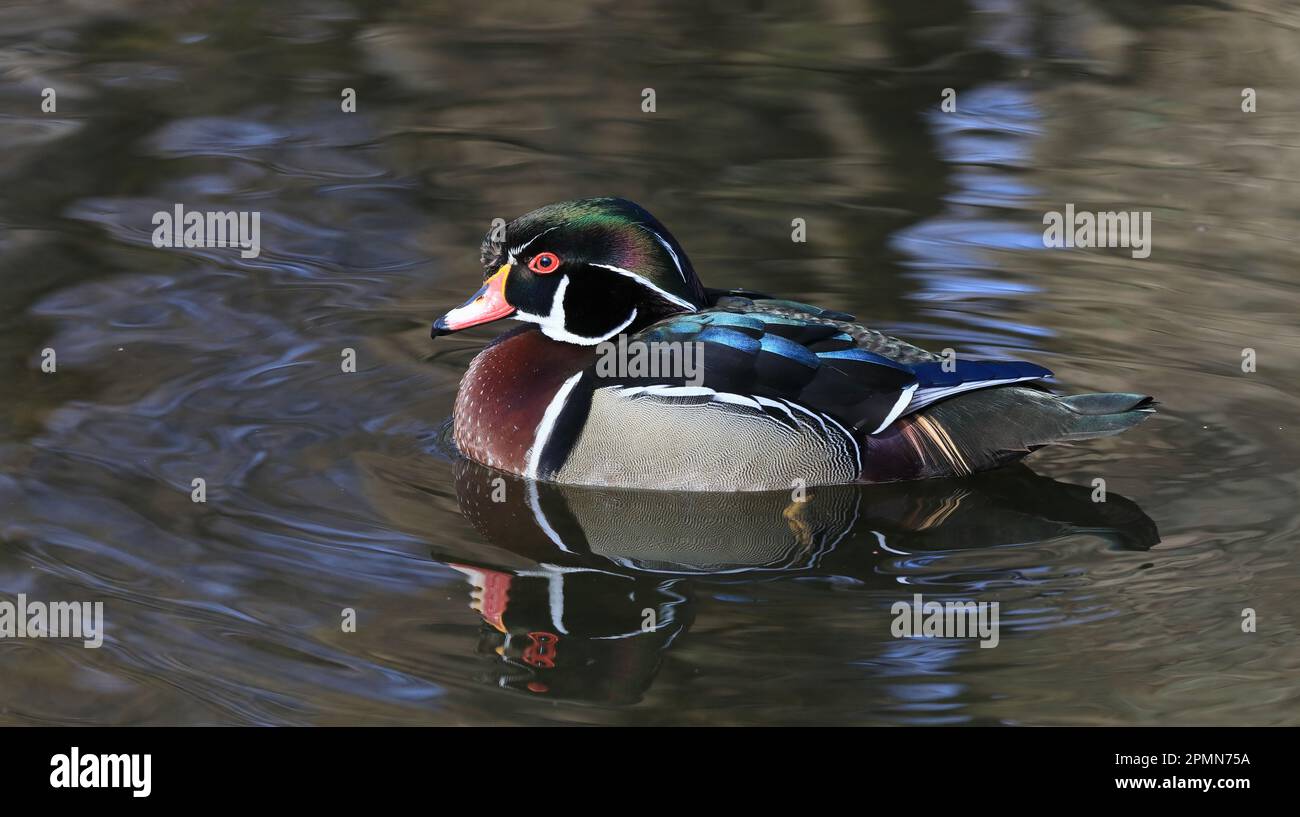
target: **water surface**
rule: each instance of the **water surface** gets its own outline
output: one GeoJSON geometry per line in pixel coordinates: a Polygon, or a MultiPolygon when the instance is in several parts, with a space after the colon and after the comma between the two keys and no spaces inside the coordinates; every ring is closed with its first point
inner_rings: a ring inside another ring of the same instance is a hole
{"type": "Polygon", "coordinates": [[[1299,14],[1287,2],[1042,4],[1003,0],[745,5],[746,11],[694,2],[446,7],[327,0],[199,5],[116,1],[0,5],[0,598],[104,601],[105,646],[35,639],[0,641],[0,724],[670,723],[1001,724],[1300,724],[1297,555],[1300,203],[1299,14]],[[556,200],[607,193],[637,199],[670,226],[709,286],[744,286],[833,307],[930,348],[1032,360],[1055,370],[1062,391],[1146,391],[1161,400],[1161,414],[1126,436],[1038,453],[1025,467],[958,481],[822,490],[796,515],[785,496],[649,495],[508,483],[504,507],[484,502],[493,474],[449,456],[441,437],[461,372],[495,328],[429,341],[428,323],[477,286],[477,245],[490,223],[556,200]],[[192,209],[258,209],[263,253],[153,248],[151,215],[180,201],[192,209]],[[1069,203],[1081,209],[1152,211],[1154,252],[1043,249],[1042,214],[1069,203]],[[891,604],[913,595],[1000,603],[1001,643],[890,637],[891,604]],[[57,89],[57,112],[41,113],[41,90],[57,89]],[[356,89],[357,112],[340,111],[341,89],[356,89]],[[558,521],[551,532],[537,526],[533,502],[558,521]],[[1241,112],[1242,88],[1256,89],[1257,112],[1241,112]],[[793,218],[806,219],[808,242],[791,242],[793,218]],[[207,503],[190,501],[194,478],[207,480],[207,503]],[[57,373],[41,372],[44,348],[57,351],[57,373]],[[1245,607],[1257,611],[1258,632],[1241,632],[1245,607]],[[940,111],[942,89],[956,91],[958,111],[940,111]],[[342,350],[356,350],[358,371],[341,372],[342,350]],[[1256,350],[1258,371],[1242,372],[1243,349],[1256,350]],[[656,112],[642,112],[642,89],[655,89],[656,112]],[[340,628],[344,608],[356,611],[356,633],[340,628]],[[1092,502],[1094,480],[1105,480],[1108,502],[1092,502]]]}

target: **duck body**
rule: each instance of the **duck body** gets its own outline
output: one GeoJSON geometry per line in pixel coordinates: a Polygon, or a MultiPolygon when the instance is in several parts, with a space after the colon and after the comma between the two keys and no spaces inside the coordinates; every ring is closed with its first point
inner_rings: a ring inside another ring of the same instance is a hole
{"type": "Polygon", "coordinates": [[[1153,411],[1151,398],[1138,394],[1052,395],[1039,382],[1051,372],[1033,363],[947,359],[867,327],[846,314],[742,291],[704,290],[675,240],[651,215],[625,199],[595,199],[545,207],[506,227],[512,243],[484,240],[485,285],[473,299],[435,324],[434,336],[501,317],[518,317],[532,324],[499,337],[474,359],[461,382],[455,405],[453,439],[464,456],[490,467],[532,479],[578,485],[692,491],[763,491],[836,484],[962,476],[1010,463],[1045,445],[1116,434],[1142,421],[1153,411]],[[657,367],[626,365],[628,348],[665,364],[657,367]]]}

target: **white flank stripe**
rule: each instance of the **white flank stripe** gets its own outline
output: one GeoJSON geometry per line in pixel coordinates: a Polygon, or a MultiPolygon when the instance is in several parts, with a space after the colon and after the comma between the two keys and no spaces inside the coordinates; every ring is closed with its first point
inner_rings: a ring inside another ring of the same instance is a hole
{"type": "Polygon", "coordinates": [[[967,382],[950,387],[933,387],[919,391],[915,396],[914,400],[908,408],[909,412],[915,411],[941,399],[957,394],[973,390],[1014,383],[1042,379],[1042,375],[1025,377],[967,382]]]}
{"type": "MultiPolygon", "coordinates": [[[[862,467],[861,452],[860,447],[853,435],[841,424],[832,417],[828,415],[813,411],[793,401],[782,401],[807,414],[817,420],[829,441],[830,431],[826,424],[826,419],[834,424],[853,446],[858,473],[861,473],[862,467]]],[[[896,406],[896,410],[902,409],[896,406]]]]}
{"type": "Polygon", "coordinates": [[[829,432],[824,421],[820,415],[797,403],[787,400],[786,403],[791,406],[807,414],[817,420],[824,433],[829,432]]]}
{"type": "Polygon", "coordinates": [[[901,392],[900,396],[894,406],[877,429],[871,433],[874,435],[883,431],[908,407],[913,395],[917,388],[917,384],[913,384],[901,392]]]}
{"type": "Polygon", "coordinates": [[[687,397],[712,396],[716,394],[715,390],[706,387],[688,386],[677,386],[665,384],[658,384],[646,387],[646,393],[668,397],[687,397]]]}
{"type": "Polygon", "coordinates": [[[762,406],[758,401],[752,398],[741,395],[731,393],[719,392],[713,398],[715,402],[731,403],[761,410],[762,406]]]}
{"type": "Polygon", "coordinates": [[[835,425],[853,445],[857,467],[857,472],[860,476],[863,467],[860,446],[852,434],[841,424],[829,415],[825,415],[826,419],[835,425]]]}
{"type": "Polygon", "coordinates": [[[755,395],[755,399],[763,406],[778,408],[785,412],[789,416],[792,421],[797,422],[796,418],[790,408],[780,402],[767,398],[755,395]]]}

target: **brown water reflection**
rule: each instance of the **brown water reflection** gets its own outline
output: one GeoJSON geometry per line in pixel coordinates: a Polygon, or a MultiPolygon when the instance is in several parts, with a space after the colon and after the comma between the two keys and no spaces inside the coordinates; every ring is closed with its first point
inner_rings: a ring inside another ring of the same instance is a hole
{"type": "Polygon", "coordinates": [[[104,600],[108,633],[99,651],[54,641],[0,640],[0,723],[1298,723],[1296,383],[1300,381],[1297,100],[1299,14],[1287,4],[931,2],[752,4],[744,11],[698,3],[447,6],[304,0],[290,4],[10,3],[0,8],[0,570],[0,597],[104,600]],[[540,485],[534,495],[560,542],[537,525],[530,486],[510,482],[510,515],[474,514],[475,468],[449,460],[437,441],[461,372],[490,331],[427,342],[427,323],[464,295],[486,225],[556,199],[612,193],[639,200],[673,229],[708,285],[751,287],[835,307],[931,347],[1021,357],[1049,366],[1069,391],[1144,390],[1162,400],[1161,415],[1126,436],[1040,454],[1023,468],[966,482],[826,491],[803,518],[776,498],[585,496],[540,485]],[[919,588],[938,597],[1000,601],[1004,631],[999,647],[888,636],[889,604],[919,588]],[[1156,245],[1146,261],[1122,251],[1043,250],[1041,214],[1070,202],[1083,209],[1151,209],[1156,245]],[[261,210],[263,255],[152,248],[150,215],[180,200],[192,208],[261,210]],[[646,608],[668,624],[649,636],[636,634],[646,608]],[[509,584],[505,608],[470,596],[509,584]],[[357,89],[358,113],[340,113],[341,88],[357,89]],[[807,219],[809,243],[790,243],[793,217],[807,219]],[[341,349],[358,350],[358,372],[339,372],[341,349]],[[189,501],[194,476],[208,480],[208,503],[189,501]],[[944,87],[958,92],[957,114],[937,110],[944,87]],[[44,87],[58,89],[58,112],[39,112],[44,87]],[[1242,608],[1258,611],[1259,632],[1241,633],[1242,608]],[[340,631],[341,609],[357,610],[357,633],[340,631]],[[57,374],[40,372],[45,347],[58,351],[57,374]],[[1258,91],[1258,112],[1240,111],[1245,86],[1258,91]],[[1257,350],[1258,372],[1240,371],[1244,347],[1257,350]],[[1096,478],[1105,479],[1110,502],[1089,501],[1096,478]],[[644,87],[656,89],[657,112],[640,111],[644,87]],[[553,630],[558,585],[566,634],[553,630]]]}

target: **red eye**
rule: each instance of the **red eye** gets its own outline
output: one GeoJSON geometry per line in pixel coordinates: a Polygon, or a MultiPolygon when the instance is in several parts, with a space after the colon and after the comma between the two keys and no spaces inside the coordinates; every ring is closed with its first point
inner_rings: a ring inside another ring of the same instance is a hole
{"type": "Polygon", "coordinates": [[[536,274],[548,274],[557,270],[560,265],[560,260],[554,253],[544,252],[537,255],[530,260],[527,267],[536,274]]]}

